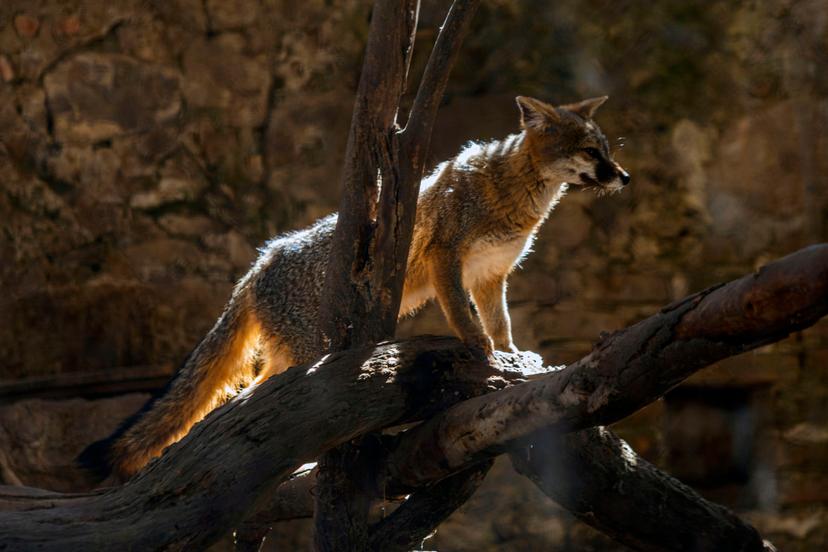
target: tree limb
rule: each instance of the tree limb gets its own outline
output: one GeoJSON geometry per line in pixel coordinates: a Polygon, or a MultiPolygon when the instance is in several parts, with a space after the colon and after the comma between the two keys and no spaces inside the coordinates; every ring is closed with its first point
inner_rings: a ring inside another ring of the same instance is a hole
{"type": "MultiPolygon", "coordinates": [[[[466,3],[476,6],[477,1],[458,0],[459,7],[452,6],[445,29],[441,29],[432,56],[427,67],[415,102],[417,126],[416,143],[410,141],[401,149],[396,124],[399,100],[404,89],[413,49],[420,0],[397,2],[377,0],[374,5],[366,52],[349,137],[343,173],[343,194],[326,276],[326,285],[320,308],[320,351],[336,351],[364,345],[393,337],[401,302],[409,249],[414,227],[418,192],[436,111],[462,38],[462,32],[475,9],[466,10],[466,3]],[[445,52],[446,46],[456,51],[445,52]]],[[[348,463],[357,458],[343,451],[320,459],[316,522],[317,550],[364,549],[367,537],[368,498],[359,492],[359,482],[350,481],[350,474],[365,468],[348,463]]],[[[371,462],[363,456],[362,462],[371,462]]]]}
{"type": "MultiPolygon", "coordinates": [[[[379,190],[378,173],[394,167],[398,154],[396,136],[396,115],[407,75],[419,7],[418,0],[391,1],[375,0],[362,71],[357,91],[342,173],[342,194],[320,306],[321,351],[336,351],[375,342],[393,336],[399,304],[394,312],[383,289],[373,285],[377,278],[374,262],[383,262],[384,257],[375,253],[375,229],[379,190]]],[[[392,175],[382,174],[383,184],[392,175]]],[[[402,244],[407,252],[408,242],[402,244]]]]}
{"type": "Polygon", "coordinates": [[[494,461],[488,460],[457,473],[433,485],[418,489],[389,516],[372,527],[368,544],[368,550],[380,552],[405,552],[415,549],[446,519],[469,499],[480,486],[494,461]]]}
{"type": "Polygon", "coordinates": [[[428,61],[410,112],[408,121],[403,132],[406,144],[420,151],[408,151],[407,153],[420,153],[422,160],[428,152],[431,135],[438,108],[445,90],[450,72],[459,54],[461,44],[469,28],[471,20],[479,7],[480,0],[455,0],[450,8],[445,21],[441,27],[428,61]]]}
{"type": "Polygon", "coordinates": [[[707,501],[694,491],[642,459],[622,440],[607,429],[600,427],[564,435],[552,430],[542,430],[520,440],[510,455],[515,469],[536,484],[540,490],[584,522],[636,550],[652,552],[668,552],[710,550],[726,550],[735,552],[764,551],[764,544],[757,531],[726,508],[707,501]]]}
{"type": "Polygon", "coordinates": [[[291,368],[212,412],[187,435],[123,486],[57,501],[53,495],[32,499],[0,514],[0,541],[10,550],[107,550],[121,548],[148,550],[204,549],[235,527],[263,499],[302,464],[313,461],[324,452],[370,431],[425,418],[462,399],[522,381],[543,367],[517,355],[500,354],[486,366],[454,338],[425,337],[328,355],[317,363],[291,368]]]}
{"type": "Polygon", "coordinates": [[[236,552],[256,551],[260,550],[264,539],[275,522],[313,517],[314,511],[314,498],[312,492],[312,488],[316,480],[317,470],[306,469],[296,473],[272,492],[260,499],[254,513],[246,517],[236,530],[234,542],[236,552]]]}
{"type": "MultiPolygon", "coordinates": [[[[393,337],[399,305],[399,298],[390,297],[383,284],[390,278],[390,284],[402,289],[405,267],[400,271],[395,270],[396,257],[386,250],[396,243],[384,243],[377,239],[376,224],[380,176],[384,187],[396,185],[398,149],[396,123],[399,100],[404,90],[413,49],[420,0],[393,1],[375,0],[364,60],[353,113],[342,174],[343,192],[326,273],[326,281],[319,312],[319,352],[344,350],[393,337]]],[[[363,471],[363,466],[350,464],[356,459],[352,446],[345,450],[333,451],[321,456],[315,514],[315,547],[316,551],[359,550],[366,548],[369,499],[359,488],[359,482],[352,480],[351,473],[363,471]]],[[[379,224],[385,228],[393,219],[390,214],[395,205],[380,205],[379,224]]],[[[399,245],[407,256],[411,235],[399,245]]]]}
{"type": "Polygon", "coordinates": [[[545,427],[565,432],[618,421],[656,399],[696,371],[716,361],[781,339],[793,332],[811,325],[828,312],[828,243],[806,248],[769,264],[755,273],[729,283],[712,287],[666,307],[656,314],[626,329],[604,338],[586,357],[563,369],[518,386],[460,403],[407,433],[389,459],[387,467],[392,478],[414,487],[439,479],[482,459],[503,452],[511,441],[545,427]]]}

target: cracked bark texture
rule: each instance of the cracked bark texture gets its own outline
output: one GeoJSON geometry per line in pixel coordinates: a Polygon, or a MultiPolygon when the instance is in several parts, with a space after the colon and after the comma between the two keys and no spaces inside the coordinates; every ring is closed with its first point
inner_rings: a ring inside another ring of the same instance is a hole
{"type": "MultiPolygon", "coordinates": [[[[342,174],[343,192],[319,310],[319,352],[336,352],[393,338],[396,328],[415,217],[419,190],[437,111],[464,36],[480,1],[476,0],[455,0],[450,5],[445,23],[441,26],[411,110],[407,127],[401,131],[397,120],[413,52],[420,7],[419,0],[391,3],[378,0],[374,6],[342,174]]],[[[375,468],[370,448],[352,443],[328,452],[320,458],[315,515],[315,547],[316,551],[361,550],[368,546],[368,514],[372,498],[361,480],[375,468]]],[[[433,532],[433,527],[423,529],[427,535],[433,532]]]]}
{"type": "Polygon", "coordinates": [[[265,498],[298,467],[317,458],[322,452],[369,432],[425,417],[463,398],[516,382],[541,367],[516,355],[501,355],[492,366],[484,366],[453,338],[422,338],[403,342],[390,342],[373,349],[358,349],[329,355],[320,363],[293,368],[213,412],[187,436],[125,485],[89,495],[60,501],[47,496],[27,500],[0,515],[0,543],[9,549],[63,550],[70,548],[133,547],[146,550],[200,548],[212,543],[241,522],[259,498],[265,498]]]}

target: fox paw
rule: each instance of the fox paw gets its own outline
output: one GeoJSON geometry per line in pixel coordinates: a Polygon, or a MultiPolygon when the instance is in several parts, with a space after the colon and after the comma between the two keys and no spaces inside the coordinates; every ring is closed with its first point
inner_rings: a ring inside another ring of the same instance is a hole
{"type": "Polygon", "coordinates": [[[520,353],[520,350],[511,342],[507,343],[502,345],[503,346],[498,345],[497,350],[498,350],[511,353],[520,353]]]}
{"type": "Polygon", "coordinates": [[[491,356],[494,350],[494,344],[491,338],[484,334],[481,334],[468,337],[463,340],[466,346],[472,349],[477,349],[482,350],[486,357],[491,356]]]}

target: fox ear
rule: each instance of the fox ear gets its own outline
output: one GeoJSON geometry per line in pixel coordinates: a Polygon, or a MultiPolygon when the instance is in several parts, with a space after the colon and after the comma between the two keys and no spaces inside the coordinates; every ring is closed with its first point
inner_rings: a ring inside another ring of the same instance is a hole
{"type": "Polygon", "coordinates": [[[560,116],[552,105],[530,97],[520,96],[516,96],[516,102],[520,111],[522,128],[532,128],[540,130],[560,121],[560,116]]]}
{"type": "Polygon", "coordinates": [[[608,95],[599,97],[588,99],[576,103],[560,106],[560,108],[573,112],[585,118],[592,118],[597,109],[608,99],[608,95]]]}

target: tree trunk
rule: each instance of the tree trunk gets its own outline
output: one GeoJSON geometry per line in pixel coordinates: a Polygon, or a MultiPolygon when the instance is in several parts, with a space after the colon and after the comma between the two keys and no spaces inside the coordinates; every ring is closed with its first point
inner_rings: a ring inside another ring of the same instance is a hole
{"type": "MultiPolygon", "coordinates": [[[[410,126],[400,133],[396,119],[412,55],[420,0],[389,1],[377,0],[374,6],[365,57],[354,109],[342,175],[343,193],[329,261],[319,315],[320,325],[320,351],[337,351],[379,342],[393,337],[401,302],[409,249],[414,227],[418,193],[437,109],[464,34],[480,0],[456,0],[450,9],[445,24],[440,31],[410,114],[410,126]]],[[[316,506],[316,550],[363,550],[367,545],[367,518],[370,500],[361,490],[359,481],[351,481],[351,474],[363,472],[372,459],[350,451],[333,451],[321,459],[316,506]]]]}

